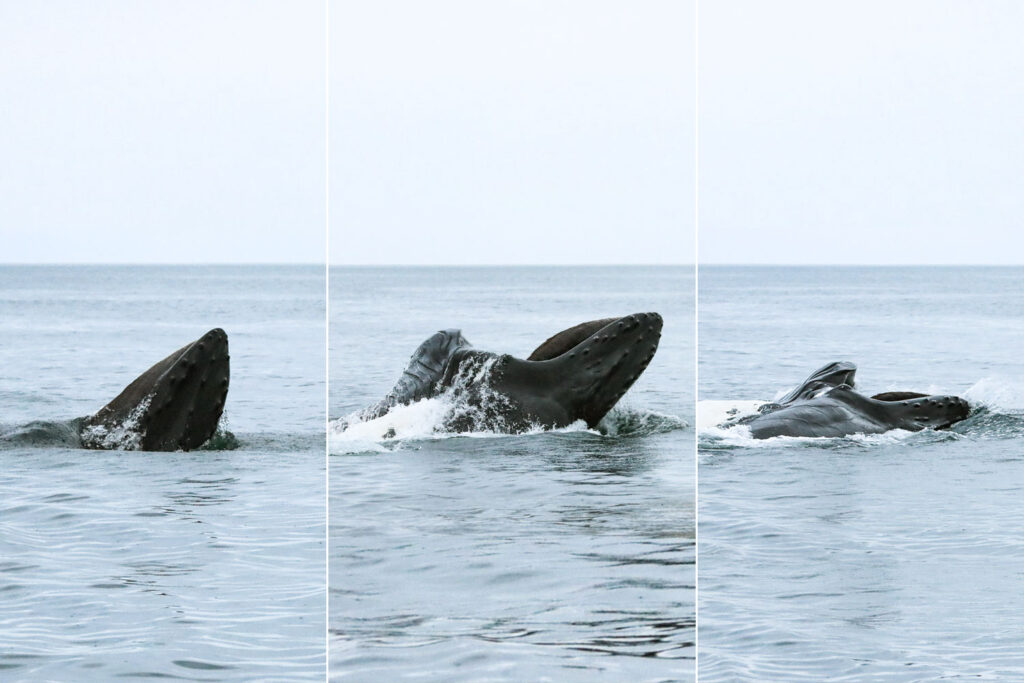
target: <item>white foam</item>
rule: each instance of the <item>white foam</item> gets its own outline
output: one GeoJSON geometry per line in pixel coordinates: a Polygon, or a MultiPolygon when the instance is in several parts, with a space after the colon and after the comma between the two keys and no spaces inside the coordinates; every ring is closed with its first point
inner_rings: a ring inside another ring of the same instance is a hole
{"type": "Polygon", "coordinates": [[[99,448],[107,450],[138,450],[141,446],[142,435],[138,428],[140,420],[148,408],[153,396],[149,395],[138,404],[129,414],[124,421],[109,428],[105,425],[100,424],[91,426],[84,429],[81,436],[82,442],[94,448],[99,448]]]}
{"type": "Polygon", "coordinates": [[[714,430],[727,421],[757,414],[758,408],[768,402],[763,400],[703,400],[698,402],[697,409],[697,430],[702,433],[714,430]]]}
{"type": "Polygon", "coordinates": [[[412,439],[430,437],[440,425],[449,408],[447,404],[439,398],[429,398],[407,405],[395,405],[385,415],[371,420],[361,421],[356,413],[332,423],[329,439],[330,452],[340,454],[373,451],[386,451],[381,442],[394,439],[412,439]]]}
{"type": "Polygon", "coordinates": [[[1024,388],[1001,379],[995,378],[983,378],[970,387],[962,396],[973,406],[984,406],[995,412],[1019,412],[1024,411],[1024,388]]]}

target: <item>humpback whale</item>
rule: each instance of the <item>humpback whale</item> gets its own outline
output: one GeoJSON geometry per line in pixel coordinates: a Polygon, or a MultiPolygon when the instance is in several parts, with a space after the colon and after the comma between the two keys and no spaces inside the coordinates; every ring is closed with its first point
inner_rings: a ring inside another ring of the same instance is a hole
{"type": "Polygon", "coordinates": [[[971,410],[968,403],[960,397],[932,395],[913,392],[887,392],[868,397],[853,390],[856,365],[848,362],[834,362],[814,372],[801,384],[778,401],[762,405],[758,414],[737,419],[722,426],[746,425],[754,438],[763,439],[777,436],[838,437],[854,434],[878,434],[894,429],[917,431],[927,428],[944,429],[966,418],[971,410]]]}
{"type": "Polygon", "coordinates": [[[115,398],[94,414],[79,421],[79,434],[82,446],[90,449],[131,448],[150,451],[188,451],[199,447],[214,434],[223,411],[229,384],[229,358],[227,334],[221,329],[215,328],[161,360],[135,379],[115,398]]]}
{"type": "Polygon", "coordinates": [[[19,444],[58,443],[67,447],[159,451],[187,451],[200,447],[214,435],[224,408],[229,382],[229,359],[227,334],[218,327],[179,349],[151,367],[129,384],[122,392],[93,415],[61,422],[33,422],[0,435],[0,442],[19,444]]]}
{"type": "Polygon", "coordinates": [[[361,421],[382,417],[394,407],[448,393],[459,406],[445,418],[444,430],[456,432],[483,431],[518,433],[539,427],[550,428],[565,427],[581,419],[593,429],[641,375],[657,351],[663,323],[661,316],[653,312],[589,321],[555,334],[535,349],[527,359],[475,349],[456,328],[437,332],[418,347],[398,382],[382,400],[358,413],[361,421]]]}

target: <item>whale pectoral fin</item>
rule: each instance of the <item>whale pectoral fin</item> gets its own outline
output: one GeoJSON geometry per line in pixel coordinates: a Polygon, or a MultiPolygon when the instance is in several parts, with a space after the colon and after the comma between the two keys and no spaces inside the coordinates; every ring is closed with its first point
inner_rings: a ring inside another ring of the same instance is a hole
{"type": "Polygon", "coordinates": [[[599,330],[621,318],[607,318],[582,323],[553,335],[534,350],[527,359],[531,361],[540,361],[553,359],[563,354],[576,346],[599,330]]]}

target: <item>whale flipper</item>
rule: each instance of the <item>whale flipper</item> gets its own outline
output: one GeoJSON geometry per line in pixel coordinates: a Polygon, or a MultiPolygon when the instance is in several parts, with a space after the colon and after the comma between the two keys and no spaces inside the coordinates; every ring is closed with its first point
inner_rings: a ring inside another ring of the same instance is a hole
{"type": "Polygon", "coordinates": [[[81,420],[80,431],[82,446],[94,449],[114,449],[119,448],[159,451],[191,450],[199,447],[214,434],[223,411],[229,384],[229,358],[227,334],[217,327],[158,362],[133,381],[115,398],[93,415],[81,420]]]}

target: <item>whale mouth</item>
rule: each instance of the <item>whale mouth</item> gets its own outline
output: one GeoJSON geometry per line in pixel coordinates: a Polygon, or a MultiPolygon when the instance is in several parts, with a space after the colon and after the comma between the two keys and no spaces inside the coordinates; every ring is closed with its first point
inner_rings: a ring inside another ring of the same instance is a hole
{"type": "Polygon", "coordinates": [[[845,361],[828,363],[814,372],[803,382],[783,397],[773,403],[784,405],[800,399],[809,399],[823,394],[833,388],[845,385],[851,388],[855,387],[856,364],[845,361]]]}
{"type": "Polygon", "coordinates": [[[657,312],[632,314],[616,320],[603,327],[560,357],[573,366],[566,379],[566,388],[571,394],[569,398],[577,407],[576,411],[592,429],[615,405],[644,372],[657,352],[664,320],[657,312]]]}
{"type": "Polygon", "coordinates": [[[193,342],[179,349],[141,374],[116,397],[91,417],[85,418],[82,428],[82,443],[87,448],[124,448],[158,451],[192,450],[199,447],[214,434],[223,411],[229,386],[230,364],[227,334],[221,328],[214,328],[193,342]]]}

